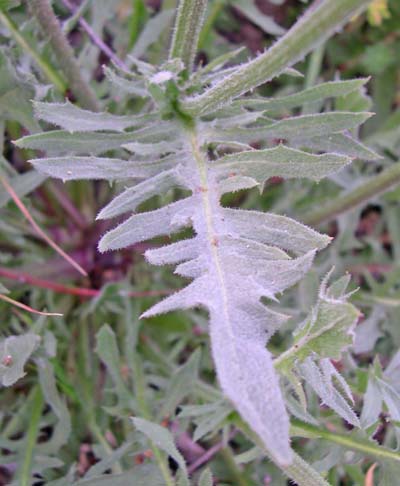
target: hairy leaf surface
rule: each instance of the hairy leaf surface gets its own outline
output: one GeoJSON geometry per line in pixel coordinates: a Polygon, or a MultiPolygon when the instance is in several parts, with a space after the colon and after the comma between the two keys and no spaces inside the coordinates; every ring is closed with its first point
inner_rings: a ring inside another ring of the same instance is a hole
{"type": "MultiPolygon", "coordinates": [[[[131,212],[127,219],[104,235],[99,244],[100,251],[115,250],[190,227],[195,231],[193,237],[148,250],[145,255],[149,262],[156,265],[174,264],[177,274],[193,280],[186,287],[163,300],[142,315],[147,317],[173,310],[201,306],[209,311],[212,354],[221,388],[242,416],[259,436],[277,463],[287,465],[293,460],[289,439],[289,419],[271,355],[266,346],[268,339],[287,320],[286,316],[270,308],[269,303],[277,301],[280,293],[300,280],[309,269],[317,252],[329,244],[331,239],[285,216],[223,207],[219,199],[224,193],[262,185],[272,175],[287,178],[306,177],[317,181],[342,169],[355,157],[374,157],[373,152],[347,136],[347,131],[356,128],[371,115],[366,112],[327,112],[282,118],[265,118],[265,110],[286,109],[363,89],[366,80],[340,81],[320,86],[277,100],[267,100],[258,107],[250,100],[243,99],[206,117],[186,122],[176,117],[168,121],[178,87],[175,83],[183,64],[171,59],[159,73],[138,61],[137,68],[143,75],[123,73],[125,82],[147,86],[161,112],[160,120],[121,117],[93,114],[86,116],[83,111],[76,112],[82,129],[78,134],[60,130],[26,137],[17,142],[20,147],[48,150],[51,156],[32,161],[38,170],[65,180],[87,178],[124,181],[127,187],[98,214],[99,220],[131,212]],[[178,187],[190,193],[187,197],[150,211],[137,213],[138,206],[149,198],[178,187]],[[265,149],[255,151],[249,144],[256,141],[264,143],[265,149]],[[118,156],[96,156],[117,149],[118,156]],[[226,146],[237,152],[224,154],[226,146]]],[[[304,365],[309,355],[317,352],[321,358],[335,356],[350,339],[346,333],[354,321],[353,308],[340,297],[329,294],[303,331],[300,350],[291,356],[289,369],[297,359],[304,365]],[[337,342],[326,348],[326,342],[337,338],[337,342]]],[[[70,131],[73,110],[68,104],[57,114],[59,105],[38,105],[38,116],[70,131]]],[[[327,363],[318,365],[312,361],[305,373],[324,377],[314,387],[339,379],[327,363]]],[[[207,68],[192,76],[193,91],[209,81],[207,68]]],[[[322,398],[342,408],[349,422],[356,424],[351,413],[332,390],[332,398],[322,398]]],[[[206,423],[196,436],[208,430],[206,423]]]]}

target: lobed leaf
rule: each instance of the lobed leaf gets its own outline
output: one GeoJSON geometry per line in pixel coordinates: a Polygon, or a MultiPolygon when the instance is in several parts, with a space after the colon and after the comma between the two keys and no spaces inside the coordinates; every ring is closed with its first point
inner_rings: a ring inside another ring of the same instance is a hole
{"type": "MultiPolygon", "coordinates": [[[[335,295],[335,289],[334,285],[326,290],[327,276],[321,287],[317,304],[308,317],[294,333],[294,341],[292,347],[284,353],[276,360],[275,365],[278,369],[285,373],[292,369],[296,362],[300,363],[310,356],[314,356],[318,358],[325,358],[340,359],[343,350],[353,344],[354,336],[354,329],[360,315],[359,311],[351,304],[347,302],[347,296],[339,293],[335,295]]],[[[338,280],[337,285],[342,282],[338,280]]]]}
{"type": "MultiPolygon", "coordinates": [[[[144,201],[158,194],[161,194],[172,188],[184,186],[184,181],[179,175],[179,165],[177,169],[165,170],[149,178],[144,181],[130,187],[116,197],[106,206],[101,210],[96,219],[105,219],[114,217],[129,211],[135,211],[138,205],[144,201]]],[[[163,163],[163,168],[166,163],[163,163]]]]}
{"type": "Polygon", "coordinates": [[[151,162],[136,161],[102,157],[86,157],[73,156],[69,157],[38,158],[31,161],[35,168],[41,172],[61,179],[64,181],[80,179],[94,179],[119,180],[132,178],[141,179],[153,176],[163,170],[164,170],[176,164],[173,158],[166,158],[151,162]]]}
{"type": "Polygon", "coordinates": [[[254,141],[261,138],[272,139],[295,139],[300,137],[304,139],[341,132],[355,128],[366,121],[373,114],[366,112],[357,113],[345,112],[326,112],[328,113],[297,116],[270,123],[269,125],[253,128],[219,129],[209,129],[206,133],[206,137],[209,142],[219,142],[229,140],[244,142],[254,141]]]}
{"type": "Polygon", "coordinates": [[[244,99],[233,102],[233,105],[243,106],[260,110],[272,111],[284,109],[289,109],[324,100],[331,98],[339,97],[360,89],[368,82],[369,78],[362,78],[351,80],[325,82],[288,96],[266,99],[262,98],[258,99],[244,99]]]}
{"type": "Polygon", "coordinates": [[[275,176],[286,178],[307,178],[318,181],[327,176],[338,171],[350,162],[350,158],[334,154],[313,155],[302,151],[288,148],[280,144],[278,147],[270,149],[246,151],[235,154],[227,155],[217,160],[212,170],[216,175],[218,179],[231,177],[239,175],[252,178],[262,185],[269,178],[275,176]]]}
{"type": "Polygon", "coordinates": [[[77,132],[98,131],[123,131],[127,128],[138,128],[148,124],[156,119],[156,114],[118,116],[108,113],[97,113],[82,109],[77,107],[68,101],[65,103],[49,103],[34,101],[33,103],[35,115],[37,118],[67,130],[71,133],[77,132]]]}
{"type": "Polygon", "coordinates": [[[356,158],[366,160],[374,160],[381,159],[382,157],[359,141],[354,139],[348,133],[333,133],[326,136],[321,136],[306,138],[302,137],[296,138],[290,138],[291,144],[297,147],[307,147],[314,150],[332,152],[348,156],[352,158],[356,158]]]}
{"type": "Polygon", "coordinates": [[[183,200],[171,204],[160,209],[144,213],[137,214],[133,216],[113,230],[110,231],[103,236],[99,243],[99,250],[102,252],[122,248],[165,234],[169,234],[174,231],[177,231],[181,226],[190,224],[190,216],[187,212],[190,208],[189,201],[183,200]]]}
{"type": "Polygon", "coordinates": [[[143,80],[139,78],[137,79],[127,79],[123,77],[118,74],[113,70],[105,66],[103,69],[106,76],[111,85],[119,92],[124,92],[122,93],[138,96],[136,97],[146,98],[150,96],[148,91],[143,80]]]}
{"type": "Polygon", "coordinates": [[[119,148],[124,144],[136,141],[145,143],[154,142],[167,137],[173,136],[176,132],[176,128],[173,123],[165,123],[161,122],[153,126],[146,127],[132,132],[116,133],[103,133],[93,132],[71,133],[67,131],[58,130],[27,136],[20,139],[14,142],[18,147],[45,151],[55,153],[84,154],[89,153],[93,155],[102,153],[119,148]]]}
{"type": "Polygon", "coordinates": [[[350,391],[347,384],[340,375],[332,364],[327,358],[320,361],[319,366],[309,357],[299,366],[302,375],[306,383],[312,387],[312,388],[321,399],[323,404],[327,405],[342,417],[350,424],[360,428],[360,423],[358,417],[352,409],[347,400],[353,401],[350,391]],[[334,379],[338,381],[345,394],[346,398],[343,395],[336,387],[334,383],[334,379]]]}

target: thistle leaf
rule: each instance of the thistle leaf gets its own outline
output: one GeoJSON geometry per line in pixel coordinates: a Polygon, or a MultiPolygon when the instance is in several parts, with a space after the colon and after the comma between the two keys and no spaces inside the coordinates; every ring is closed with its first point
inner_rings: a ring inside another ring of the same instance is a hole
{"type": "Polygon", "coordinates": [[[207,139],[213,142],[217,142],[231,140],[245,142],[250,142],[261,138],[272,139],[310,138],[353,129],[366,121],[373,114],[366,112],[355,113],[339,112],[329,112],[325,113],[299,116],[284,119],[270,124],[264,127],[250,128],[242,129],[238,128],[225,130],[219,129],[207,131],[207,139]]]}
{"type": "Polygon", "coordinates": [[[232,106],[243,106],[260,110],[273,111],[298,107],[309,103],[313,103],[331,98],[339,97],[360,89],[368,82],[368,78],[362,78],[360,79],[328,82],[320,84],[294,94],[279,98],[279,97],[268,99],[246,99],[235,101],[232,106]]]}
{"type": "Polygon", "coordinates": [[[175,159],[167,158],[152,162],[128,160],[100,157],[86,157],[72,156],[68,157],[37,158],[31,161],[35,168],[41,172],[61,179],[64,181],[80,179],[95,179],[118,180],[130,178],[141,179],[151,177],[160,172],[175,165],[175,159]]]}
{"type": "Polygon", "coordinates": [[[294,335],[294,342],[291,348],[280,356],[275,362],[275,366],[284,373],[290,371],[296,362],[302,363],[308,356],[315,356],[319,358],[325,358],[340,359],[342,351],[353,344],[354,336],[354,328],[360,315],[359,311],[351,304],[346,302],[347,296],[342,293],[335,294],[335,286],[326,289],[328,275],[322,284],[317,304],[309,316],[296,331],[294,335]]]}
{"type": "Polygon", "coordinates": [[[124,131],[126,128],[141,127],[148,124],[156,119],[156,115],[152,114],[137,116],[119,116],[107,113],[97,113],[79,108],[67,101],[66,103],[47,103],[35,101],[34,106],[35,117],[67,130],[71,133],[77,132],[98,131],[104,131],[108,130],[115,131],[124,131]]]}
{"type": "Polygon", "coordinates": [[[302,137],[296,138],[290,138],[290,143],[296,147],[307,147],[314,150],[332,152],[339,154],[348,156],[352,158],[356,158],[366,160],[377,160],[383,158],[372,150],[364,145],[360,141],[356,140],[346,133],[333,133],[326,136],[321,136],[306,138],[302,137]]]}
{"type": "Polygon", "coordinates": [[[227,155],[217,160],[213,170],[216,174],[217,178],[226,178],[239,175],[252,178],[262,185],[269,178],[275,176],[286,178],[296,178],[303,177],[318,181],[327,176],[338,171],[350,162],[350,158],[334,154],[329,154],[315,155],[285,147],[281,145],[273,149],[246,151],[237,154],[227,155]]]}
{"type": "Polygon", "coordinates": [[[88,153],[93,155],[102,153],[119,148],[124,144],[136,141],[146,143],[154,142],[176,134],[176,130],[173,124],[159,122],[157,125],[143,128],[132,132],[116,133],[104,132],[106,133],[93,132],[71,133],[67,131],[58,130],[27,136],[20,139],[14,142],[19,148],[27,148],[55,153],[81,154],[88,153]]]}
{"type": "Polygon", "coordinates": [[[331,408],[349,423],[360,428],[360,423],[358,417],[352,409],[347,400],[353,401],[350,391],[346,383],[328,359],[320,360],[319,367],[310,356],[299,366],[302,375],[306,383],[309,384],[316,393],[321,399],[323,403],[331,408]],[[342,391],[340,391],[335,387],[334,378],[338,381],[342,391]],[[345,397],[342,395],[344,390],[345,397]]]}
{"type": "MultiPolygon", "coordinates": [[[[329,244],[330,238],[285,216],[223,207],[220,201],[221,193],[261,185],[270,176],[308,177],[316,181],[341,169],[355,156],[371,156],[371,151],[346,135],[345,131],[356,129],[371,113],[331,112],[289,117],[278,120],[267,118],[261,110],[292,107],[361,90],[365,80],[337,82],[319,86],[277,101],[269,100],[256,112],[242,100],[232,107],[217,111],[218,103],[201,108],[208,117],[192,119],[185,112],[168,121],[177,105],[184,110],[186,104],[179,99],[181,63],[173,59],[159,71],[135,61],[141,74],[122,73],[126,82],[144,82],[151,90],[155,103],[163,108],[159,121],[128,132],[91,132],[71,134],[62,130],[24,138],[17,142],[20,146],[64,153],[64,157],[40,158],[35,164],[39,170],[65,179],[80,178],[130,179],[129,186],[100,212],[99,218],[106,218],[137,210],[138,205],[157,194],[179,187],[191,192],[189,196],[155,210],[134,214],[103,236],[99,244],[99,251],[119,249],[163,235],[168,235],[190,226],[193,230],[193,237],[146,251],[146,259],[155,265],[174,264],[178,275],[192,279],[191,283],[146,311],[141,317],[148,317],[173,310],[201,306],[209,311],[211,345],[217,376],[223,392],[262,441],[273,459],[281,466],[289,465],[293,458],[289,437],[289,421],[275,368],[279,369],[279,359],[274,362],[266,346],[268,340],[288,317],[269,308],[269,301],[277,301],[279,294],[299,281],[309,270],[316,252],[329,244]],[[333,150],[302,151],[282,145],[262,150],[250,150],[250,143],[259,140],[276,145],[276,139],[312,150],[308,143],[322,146],[330,136],[333,150]],[[116,149],[133,152],[135,160],[93,156],[116,149]],[[217,157],[225,147],[242,152],[217,157]]],[[[354,307],[347,303],[344,291],[347,281],[343,280],[328,289],[323,284],[318,305],[296,336],[295,347],[284,354],[282,359],[289,374],[295,365],[313,377],[313,386],[322,399],[353,423],[358,422],[347,401],[351,399],[347,385],[325,358],[339,356],[343,348],[352,342],[351,330],[358,316],[354,307]],[[323,359],[316,365],[314,358],[323,359]],[[334,384],[339,383],[341,391],[334,384]]],[[[135,418],[137,426],[179,463],[184,474],[186,469],[168,431],[157,425],[135,418]]],[[[206,67],[184,82],[183,90],[193,92],[236,69],[229,68],[208,74],[206,67]]],[[[204,416],[204,423],[196,429],[196,438],[209,432],[210,419],[204,416]]],[[[217,419],[220,424],[226,416],[225,409],[217,419]]],[[[170,412],[176,402],[171,397],[170,412]]],[[[336,13],[337,6],[329,4],[336,13]]]]}
{"type": "MultiPolygon", "coordinates": [[[[161,194],[172,188],[179,187],[180,185],[184,186],[184,180],[179,175],[179,166],[178,169],[165,170],[149,178],[142,182],[127,189],[115,198],[106,206],[102,209],[96,219],[105,219],[114,217],[129,211],[134,211],[140,203],[158,194],[161,194]]],[[[162,164],[162,169],[166,168],[165,161],[162,164]]]]}

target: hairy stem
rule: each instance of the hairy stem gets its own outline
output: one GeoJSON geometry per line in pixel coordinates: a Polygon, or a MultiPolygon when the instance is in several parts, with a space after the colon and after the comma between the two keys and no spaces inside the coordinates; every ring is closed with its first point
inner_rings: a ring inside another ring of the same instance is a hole
{"type": "MultiPolygon", "coordinates": [[[[127,70],[128,68],[124,62],[120,59],[96,33],[89,24],[83,17],[79,17],[78,22],[81,27],[85,30],[88,36],[95,45],[110,59],[118,66],[122,68],[127,70]]],[[[75,14],[77,9],[74,6],[69,0],[62,0],[62,2],[71,13],[75,14]]]]}
{"type": "Polygon", "coordinates": [[[392,165],[360,186],[344,195],[342,194],[326,205],[311,212],[303,218],[303,222],[308,225],[313,226],[328,222],[343,213],[357,207],[362,204],[367,202],[371,198],[383,193],[391,189],[400,184],[400,161],[392,165]]]}
{"type": "MultiPolygon", "coordinates": [[[[277,464],[284,467],[291,463],[292,457],[289,441],[289,421],[279,389],[278,381],[273,369],[270,356],[263,343],[258,343],[255,338],[250,352],[249,342],[240,343],[240,325],[236,319],[230,287],[233,278],[229,267],[224,260],[224,236],[229,232],[224,226],[225,219],[215,178],[209,168],[207,155],[202,149],[199,135],[195,126],[188,129],[188,140],[196,174],[197,183],[194,183],[193,192],[198,195],[198,202],[201,213],[195,216],[193,223],[195,232],[204,243],[203,250],[209,260],[208,276],[213,283],[217,301],[208,305],[210,316],[210,332],[213,358],[216,365],[218,379],[225,396],[231,400],[240,414],[258,434],[263,443],[271,444],[271,454],[277,464]],[[264,376],[268,376],[261,386],[267,394],[267,387],[276,393],[273,406],[258,406],[264,393],[257,394],[251,384],[250,367],[253,371],[254,356],[257,356],[257,365],[262,361],[264,376]],[[273,417],[273,427],[267,427],[264,423],[273,417]],[[272,447],[272,440],[276,441],[272,447]]],[[[247,327],[252,325],[247,321],[247,327]]]]}
{"type": "Polygon", "coordinates": [[[54,67],[42,56],[33,48],[31,44],[20,31],[18,27],[7,13],[0,8],[0,21],[10,32],[16,42],[25,52],[31,56],[46,77],[61,93],[65,93],[67,88],[67,84],[54,67]]]}
{"type": "Polygon", "coordinates": [[[48,38],[52,48],[58,59],[62,70],[69,83],[71,90],[79,102],[83,107],[93,111],[99,111],[100,108],[95,93],[82,75],[80,68],[76,60],[72,49],[67,40],[53,11],[49,0],[31,0],[30,4],[32,13],[36,18],[44,33],[48,38]]]}
{"type": "Polygon", "coordinates": [[[199,36],[198,47],[199,50],[203,49],[213,27],[216,19],[225,5],[227,0],[215,0],[211,6],[211,9],[205,21],[202,29],[199,36]]]}
{"type": "Polygon", "coordinates": [[[183,61],[189,73],[192,71],[201,29],[204,19],[205,13],[207,6],[207,0],[180,0],[179,4],[169,56],[170,59],[179,58],[183,61]]]}
{"type": "Polygon", "coordinates": [[[234,458],[234,454],[229,446],[221,448],[220,454],[224,460],[225,468],[229,471],[230,475],[234,482],[235,486],[248,486],[248,479],[242,472],[239,467],[235,462],[234,458]]]}
{"type": "MultiPolygon", "coordinates": [[[[330,486],[323,477],[318,474],[314,469],[297,454],[293,450],[293,460],[291,464],[283,467],[278,465],[284,474],[288,476],[292,480],[299,486],[330,486]]],[[[234,420],[235,425],[248,437],[265,452],[268,457],[273,460],[269,452],[259,438],[241,418],[238,415],[234,420]]]]}
{"type": "Polygon", "coordinates": [[[360,452],[366,455],[380,459],[393,460],[400,463],[400,453],[397,451],[391,450],[367,439],[357,438],[347,434],[343,434],[336,432],[310,424],[302,422],[297,419],[292,419],[292,436],[297,436],[311,438],[321,438],[340,445],[352,450],[360,452]]]}
{"type": "MultiPolygon", "coordinates": [[[[293,418],[291,421],[291,436],[298,436],[316,439],[323,439],[340,445],[350,450],[359,451],[377,458],[385,458],[391,460],[400,461],[400,454],[396,451],[381,447],[374,443],[351,435],[346,435],[302,422],[293,418]]],[[[159,349],[152,349],[152,342],[146,339],[146,345],[143,349],[151,360],[157,362],[162,370],[168,370],[168,374],[174,373],[177,368],[163,356],[159,349]]],[[[196,381],[195,392],[200,398],[208,400],[212,402],[223,398],[221,392],[200,380],[196,381]]],[[[294,480],[301,472],[306,473],[310,468],[299,456],[295,456],[293,463],[288,470],[287,474],[294,480]]],[[[265,450],[265,446],[261,443],[259,439],[245,422],[237,416],[234,422],[242,431],[247,436],[265,450]]]]}
{"type": "MultiPolygon", "coordinates": [[[[0,277],[16,281],[20,284],[29,284],[29,285],[50,290],[55,293],[59,293],[67,295],[75,295],[84,298],[90,298],[99,296],[102,290],[90,288],[70,286],[64,285],[58,282],[50,281],[16,269],[12,270],[8,268],[0,266],[0,277]]],[[[166,290],[132,291],[126,292],[126,296],[139,298],[142,297],[151,297],[171,294],[173,290],[166,290]]]]}
{"type": "Polygon", "coordinates": [[[191,115],[206,113],[228,103],[233,99],[266,82],[300,60],[309,52],[314,49],[328,38],[356,13],[367,6],[370,0],[325,0],[311,7],[303,17],[281,38],[268,51],[241,67],[231,75],[222,80],[199,96],[182,101],[182,110],[191,115]]]}

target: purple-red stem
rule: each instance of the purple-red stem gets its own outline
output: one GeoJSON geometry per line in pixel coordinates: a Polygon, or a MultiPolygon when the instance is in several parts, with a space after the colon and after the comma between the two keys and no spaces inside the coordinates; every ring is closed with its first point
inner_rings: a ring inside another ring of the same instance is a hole
{"type": "MultiPolygon", "coordinates": [[[[0,277],[17,281],[21,283],[33,285],[34,286],[51,290],[57,293],[79,296],[83,298],[88,298],[95,297],[101,294],[101,290],[89,288],[68,286],[55,282],[42,279],[20,271],[14,271],[0,266],[0,277]]],[[[149,297],[166,295],[171,293],[171,290],[160,290],[156,291],[132,291],[125,293],[129,297],[149,297]]]]}
{"type": "MultiPolygon", "coordinates": [[[[124,62],[114,53],[94,31],[92,28],[84,18],[80,17],[78,20],[79,25],[84,29],[89,37],[96,46],[109,58],[119,67],[127,70],[128,68],[124,62]]],[[[67,0],[62,0],[62,2],[69,11],[74,14],[76,10],[72,4],[67,0]]]]}

